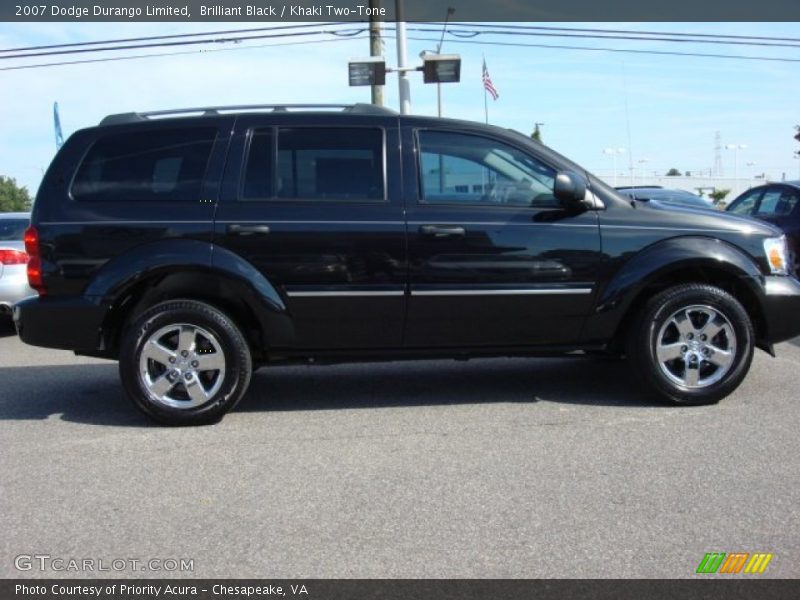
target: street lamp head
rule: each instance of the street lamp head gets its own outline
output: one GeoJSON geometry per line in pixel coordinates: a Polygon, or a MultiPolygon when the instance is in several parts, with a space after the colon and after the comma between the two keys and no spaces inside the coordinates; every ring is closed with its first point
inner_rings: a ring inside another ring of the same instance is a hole
{"type": "Polygon", "coordinates": [[[452,83],[460,81],[460,75],[461,61],[460,56],[448,54],[427,54],[422,56],[423,60],[423,67],[422,67],[424,83],[452,83]]]}
{"type": "Polygon", "coordinates": [[[354,86],[385,85],[386,65],[383,57],[367,57],[369,58],[353,59],[348,63],[349,85],[354,86]]]}

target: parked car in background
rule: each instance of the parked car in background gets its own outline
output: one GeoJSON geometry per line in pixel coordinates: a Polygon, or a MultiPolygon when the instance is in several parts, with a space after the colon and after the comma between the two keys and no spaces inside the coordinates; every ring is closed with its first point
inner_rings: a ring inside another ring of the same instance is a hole
{"type": "Polygon", "coordinates": [[[31,295],[36,295],[36,291],[29,286],[27,276],[27,268],[28,256],[24,247],[24,233],[30,221],[30,213],[0,213],[0,318],[11,318],[13,305],[20,300],[31,295]]]}
{"type": "MultiPolygon", "coordinates": [[[[774,224],[783,230],[787,238],[789,249],[793,257],[800,257],[800,181],[790,181],[788,182],[772,183],[752,188],[739,196],[726,208],[727,212],[737,215],[753,217],[774,224]]],[[[795,264],[795,275],[800,277],[800,271],[795,264]]]]}
{"type": "Polygon", "coordinates": [[[663,188],[659,186],[653,186],[631,187],[624,186],[616,188],[620,193],[640,201],[656,201],[668,205],[676,205],[708,209],[715,209],[712,201],[684,190],[663,188]]]}

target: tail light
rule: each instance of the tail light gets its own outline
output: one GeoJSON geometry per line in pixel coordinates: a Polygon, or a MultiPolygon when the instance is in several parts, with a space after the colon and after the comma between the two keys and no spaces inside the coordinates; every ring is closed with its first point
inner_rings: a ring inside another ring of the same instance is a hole
{"type": "Polygon", "coordinates": [[[0,264],[5,265],[11,265],[26,264],[28,261],[28,254],[21,251],[10,249],[0,249],[0,264]]]}
{"type": "Polygon", "coordinates": [[[38,232],[34,226],[29,226],[25,232],[24,239],[26,251],[29,257],[27,268],[27,273],[29,284],[32,288],[36,289],[40,296],[45,295],[46,292],[44,287],[42,273],[42,267],[39,243],[39,236],[38,232]]]}

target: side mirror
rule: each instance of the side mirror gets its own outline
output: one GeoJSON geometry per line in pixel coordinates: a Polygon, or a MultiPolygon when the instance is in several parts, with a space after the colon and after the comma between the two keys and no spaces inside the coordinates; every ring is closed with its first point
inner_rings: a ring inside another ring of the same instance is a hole
{"type": "Polygon", "coordinates": [[[554,189],[553,193],[556,198],[566,206],[571,207],[576,206],[584,200],[586,193],[586,180],[580,175],[571,171],[561,171],[557,173],[554,183],[554,189]]]}

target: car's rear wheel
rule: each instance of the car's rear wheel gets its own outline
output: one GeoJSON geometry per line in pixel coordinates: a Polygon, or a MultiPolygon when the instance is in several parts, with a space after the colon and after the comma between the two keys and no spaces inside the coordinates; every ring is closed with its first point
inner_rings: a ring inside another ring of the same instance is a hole
{"type": "Polygon", "coordinates": [[[153,306],[134,321],[124,334],[120,354],[120,374],[126,392],[137,407],[150,417],[163,424],[172,425],[195,425],[216,422],[239,401],[247,390],[252,372],[252,362],[249,348],[239,329],[230,318],[213,306],[192,300],[174,300],[153,306]]]}
{"type": "Polygon", "coordinates": [[[632,369],[648,387],[668,402],[684,405],[700,405],[716,403],[736,389],[748,372],[754,351],[754,332],[752,322],[743,306],[729,293],[714,286],[699,284],[685,284],[670,288],[652,297],[640,312],[629,334],[627,356],[632,369]]]}

